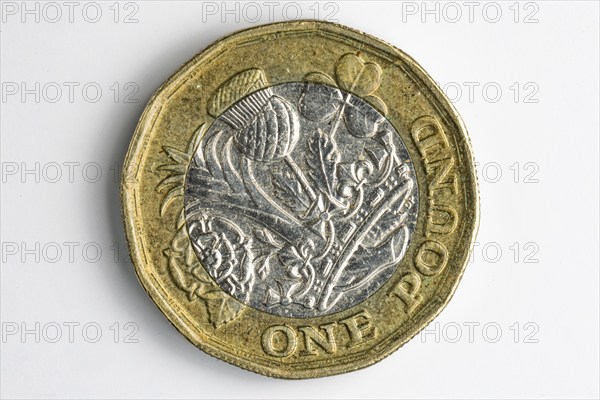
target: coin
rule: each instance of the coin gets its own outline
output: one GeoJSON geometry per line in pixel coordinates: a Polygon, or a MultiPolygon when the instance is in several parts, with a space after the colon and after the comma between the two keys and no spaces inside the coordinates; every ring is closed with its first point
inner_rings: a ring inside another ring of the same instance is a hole
{"type": "Polygon", "coordinates": [[[426,72],[406,54],[377,39],[341,25],[315,21],[296,21],[267,25],[235,33],[210,46],[177,71],[153,96],[141,117],[124,164],[121,193],[127,238],[138,278],[159,309],[188,340],[207,353],[254,372],[281,378],[309,378],[342,373],[368,366],[396,350],[423,329],[446,306],[462,276],[478,224],[478,192],[469,141],[460,116],[426,72]]]}

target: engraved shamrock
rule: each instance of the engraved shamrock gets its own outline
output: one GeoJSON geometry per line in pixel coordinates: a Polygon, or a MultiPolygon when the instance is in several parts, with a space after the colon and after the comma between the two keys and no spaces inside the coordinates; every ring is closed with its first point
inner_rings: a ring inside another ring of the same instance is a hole
{"type": "Polygon", "coordinates": [[[346,127],[351,134],[359,138],[370,138],[378,131],[378,127],[384,119],[376,110],[360,107],[360,101],[352,97],[351,93],[362,98],[386,115],[387,108],[381,99],[372,94],[380,87],[382,73],[381,69],[376,63],[363,61],[359,55],[349,53],[342,56],[335,65],[335,80],[326,74],[318,72],[311,73],[305,76],[306,84],[302,95],[299,101],[299,110],[309,120],[320,122],[335,118],[329,135],[333,141],[340,122],[344,120],[346,127]],[[338,88],[342,89],[349,93],[344,97],[338,88]]]}

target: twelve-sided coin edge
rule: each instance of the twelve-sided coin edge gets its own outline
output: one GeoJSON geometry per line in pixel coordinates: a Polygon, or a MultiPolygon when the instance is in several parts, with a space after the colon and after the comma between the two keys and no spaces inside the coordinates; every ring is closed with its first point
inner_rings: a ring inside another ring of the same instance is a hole
{"type": "MultiPolygon", "coordinates": [[[[472,230],[464,235],[468,240],[463,245],[464,251],[458,267],[459,272],[445,294],[441,294],[437,308],[416,324],[412,331],[398,336],[389,344],[366,357],[357,359],[349,364],[328,365],[324,368],[304,370],[282,369],[266,365],[257,364],[210,344],[209,338],[203,337],[195,329],[191,329],[186,321],[175,311],[165,295],[157,290],[156,283],[146,265],[145,253],[140,240],[142,233],[136,223],[137,202],[135,186],[131,188],[131,182],[135,183],[138,170],[141,166],[140,160],[143,153],[148,135],[165,99],[165,90],[182,81],[189,70],[194,68],[221,48],[228,45],[228,38],[211,46],[194,58],[184,66],[159,89],[150,101],[141,118],[125,162],[122,185],[123,212],[126,228],[127,238],[136,272],[145,289],[157,305],[179,331],[183,333],[192,343],[208,353],[229,362],[250,370],[267,375],[290,378],[302,378],[329,375],[348,371],[364,367],[377,361],[394,351],[424,328],[441,310],[449,300],[457,285],[463,272],[469,248],[476,231],[478,214],[476,180],[471,168],[463,171],[472,174],[464,180],[470,185],[466,188],[471,196],[472,215],[468,216],[472,230]]],[[[391,48],[380,41],[355,31],[332,24],[312,21],[300,21],[298,22],[268,25],[241,32],[234,35],[249,35],[260,36],[270,34],[281,29],[313,30],[317,33],[322,32],[354,36],[355,41],[361,38],[380,51],[391,52],[391,48]]],[[[393,56],[410,66],[427,88],[456,128],[458,135],[463,137],[463,163],[472,164],[470,149],[463,124],[452,106],[424,71],[405,54],[394,49],[393,56]]]]}

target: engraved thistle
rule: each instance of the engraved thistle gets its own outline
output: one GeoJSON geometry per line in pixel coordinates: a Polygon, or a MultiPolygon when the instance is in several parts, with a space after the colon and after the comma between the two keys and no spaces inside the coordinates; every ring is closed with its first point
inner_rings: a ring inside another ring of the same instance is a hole
{"type": "Polygon", "coordinates": [[[398,134],[384,116],[386,112],[385,104],[374,95],[381,82],[381,68],[353,54],[346,54],[336,63],[334,78],[322,73],[309,73],[304,81],[271,86],[260,69],[245,70],[221,85],[208,102],[208,112],[216,119],[205,132],[201,129],[190,146],[184,198],[185,210],[184,216],[191,247],[206,271],[217,285],[242,303],[273,314],[296,317],[318,316],[342,310],[364,300],[385,283],[404,254],[415,226],[417,199],[415,174],[407,152],[398,134]]]}

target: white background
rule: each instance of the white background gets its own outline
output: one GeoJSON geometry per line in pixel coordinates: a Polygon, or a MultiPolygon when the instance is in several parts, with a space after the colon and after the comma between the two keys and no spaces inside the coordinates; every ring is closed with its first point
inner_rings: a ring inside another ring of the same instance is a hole
{"type": "Polygon", "coordinates": [[[68,4],[49,5],[33,2],[25,4],[34,14],[25,14],[22,2],[2,2],[1,51],[2,266],[1,271],[1,393],[4,398],[471,398],[599,398],[599,351],[598,260],[599,11],[598,2],[547,2],[451,3],[392,2],[270,3],[204,3],[152,1],[115,5],[112,1],[93,4],[75,2],[71,23],[68,4]],[[470,265],[451,303],[427,330],[382,362],[358,372],[308,381],[289,381],[266,378],[226,364],[197,350],[167,322],[138,283],[127,255],[120,212],[118,172],[139,116],[152,93],[183,63],[218,38],[246,27],[295,17],[299,6],[303,18],[325,17],[375,35],[411,54],[447,91],[467,124],[479,168],[481,199],[481,225],[470,265]],[[102,10],[100,21],[93,23],[96,7],[102,10]],[[103,90],[96,103],[94,86],[103,90]],[[123,23],[128,14],[134,23],[123,23]]]}

